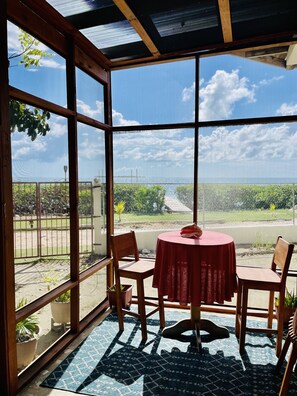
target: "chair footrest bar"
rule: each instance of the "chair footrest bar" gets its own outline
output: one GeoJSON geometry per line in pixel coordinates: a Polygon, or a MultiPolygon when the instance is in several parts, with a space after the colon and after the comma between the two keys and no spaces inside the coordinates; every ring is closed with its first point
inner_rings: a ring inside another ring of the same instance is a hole
{"type": "Polygon", "coordinates": [[[265,333],[267,334],[272,333],[276,333],[278,332],[277,329],[264,328],[252,327],[246,327],[246,331],[254,332],[259,333],[265,333]]]}
{"type": "Polygon", "coordinates": [[[138,318],[140,318],[140,316],[138,312],[130,311],[131,310],[122,309],[122,311],[124,315],[128,315],[138,318]]]}
{"type": "Polygon", "coordinates": [[[156,308],[146,314],[146,318],[150,317],[151,316],[155,313],[159,311],[159,308],[156,308]]]}
{"type": "MultiPolygon", "coordinates": [[[[129,315],[133,316],[137,318],[140,318],[140,314],[137,312],[124,309],[122,309],[123,314],[126,315],[126,314],[129,315]]],[[[151,316],[158,311],[159,311],[159,307],[157,308],[156,308],[152,310],[145,315],[145,318],[147,318],[151,316]]]]}

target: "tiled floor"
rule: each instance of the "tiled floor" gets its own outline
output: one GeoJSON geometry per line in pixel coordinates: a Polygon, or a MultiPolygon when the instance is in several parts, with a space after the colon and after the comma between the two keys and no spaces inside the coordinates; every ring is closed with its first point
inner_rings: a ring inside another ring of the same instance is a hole
{"type": "Polygon", "coordinates": [[[18,396],[57,396],[74,395],[73,392],[70,392],[58,390],[42,387],[40,385],[43,381],[51,372],[55,367],[59,365],[62,360],[69,354],[80,344],[83,339],[85,339],[95,326],[96,326],[108,315],[106,314],[101,318],[97,320],[78,337],[59,357],[44,370],[26,387],[18,393],[18,396]]]}
{"type": "MultiPolygon", "coordinates": [[[[25,388],[17,395],[20,396],[56,396],[73,395],[73,393],[46,388],[40,387],[40,384],[49,374],[68,354],[72,352],[81,341],[92,331],[93,327],[97,325],[99,321],[93,323],[91,327],[84,331],[78,339],[68,348],[50,365],[44,370],[25,388]]],[[[269,266],[271,258],[271,254],[267,255],[261,255],[257,257],[255,255],[252,259],[256,266],[265,264],[269,266]]],[[[237,260],[237,264],[241,263],[242,265],[249,264],[251,257],[248,255],[241,257],[241,260],[237,260]]],[[[255,303],[259,306],[261,296],[255,295],[252,299],[251,304],[255,303]]],[[[292,279],[292,287],[296,286],[296,281],[292,279]]],[[[294,256],[294,267],[296,264],[296,259],[294,256]]],[[[235,303],[235,297],[232,302],[235,303]]]]}

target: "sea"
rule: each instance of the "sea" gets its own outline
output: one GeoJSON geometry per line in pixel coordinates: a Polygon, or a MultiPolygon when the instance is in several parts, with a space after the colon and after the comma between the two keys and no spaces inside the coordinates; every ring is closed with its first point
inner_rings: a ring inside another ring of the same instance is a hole
{"type": "MultiPolygon", "coordinates": [[[[239,177],[233,178],[229,177],[225,178],[221,177],[211,177],[207,178],[201,177],[197,179],[199,184],[256,184],[260,185],[273,184],[297,184],[297,178],[291,177],[268,178],[260,177],[239,177]]],[[[185,184],[193,184],[193,178],[189,177],[178,177],[174,176],[170,177],[157,177],[135,176],[114,176],[114,183],[118,184],[174,184],[178,185],[185,184]]],[[[41,177],[33,177],[29,179],[28,177],[13,177],[13,182],[27,182],[31,183],[44,182],[65,182],[65,178],[48,177],[45,176],[41,177]]],[[[93,180],[88,180],[84,179],[78,181],[85,182],[89,182],[97,179],[101,181],[101,183],[105,183],[105,179],[100,174],[100,177],[94,177],[93,180]]]]}
{"type": "MultiPolygon", "coordinates": [[[[225,178],[219,177],[214,177],[206,178],[200,177],[198,179],[198,183],[205,184],[262,184],[260,185],[269,184],[293,184],[297,183],[297,178],[284,178],[282,177],[278,178],[244,177],[239,177],[233,178],[229,177],[225,178]]],[[[115,176],[113,181],[116,183],[128,183],[151,184],[168,184],[172,183],[177,184],[193,184],[193,178],[187,177],[155,177],[115,176]]]]}
{"type": "MultiPolygon", "coordinates": [[[[144,184],[149,187],[155,185],[160,185],[165,188],[165,195],[171,197],[176,197],[176,188],[181,185],[193,184],[193,178],[187,177],[178,177],[174,176],[170,177],[155,177],[133,176],[114,176],[114,184],[144,184]]],[[[217,178],[213,177],[211,178],[198,178],[198,184],[231,184],[236,185],[240,184],[249,185],[278,185],[291,184],[292,188],[297,182],[297,178],[263,178],[257,177],[251,178],[247,177],[225,178],[219,177],[217,178]]],[[[58,179],[47,177],[40,178],[32,178],[32,180],[13,180],[13,182],[20,182],[33,183],[44,182],[65,182],[65,179],[58,179]]],[[[101,173],[101,177],[97,177],[92,180],[98,179],[102,184],[106,183],[101,173]]],[[[79,182],[90,182],[90,180],[83,179],[79,182]]]]}

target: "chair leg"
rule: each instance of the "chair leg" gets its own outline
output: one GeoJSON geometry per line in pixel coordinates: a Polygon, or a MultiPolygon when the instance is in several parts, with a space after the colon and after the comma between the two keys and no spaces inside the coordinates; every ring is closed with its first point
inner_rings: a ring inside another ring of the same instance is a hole
{"type": "Polygon", "coordinates": [[[164,303],[163,296],[159,294],[158,293],[159,310],[160,323],[160,327],[162,330],[165,326],[165,320],[164,303]]]}
{"type": "Polygon", "coordinates": [[[239,351],[241,355],[244,352],[245,348],[245,340],[246,330],[247,312],[248,292],[248,287],[247,289],[244,285],[242,288],[242,298],[241,317],[241,322],[239,338],[239,351]]]}
{"type": "Polygon", "coordinates": [[[277,327],[276,346],[276,356],[279,357],[282,349],[283,333],[283,328],[284,310],[284,306],[280,306],[279,313],[279,315],[277,323],[277,327]]]}
{"type": "Polygon", "coordinates": [[[293,344],[291,353],[289,358],[287,364],[283,379],[280,390],[279,396],[286,396],[287,394],[293,368],[295,363],[296,363],[297,357],[297,345],[295,344],[293,344]]]}
{"type": "Polygon", "coordinates": [[[283,333],[283,320],[282,322],[278,327],[278,329],[276,341],[276,356],[279,357],[282,349],[283,333]]]}
{"type": "Polygon", "coordinates": [[[275,369],[276,372],[280,372],[279,371],[283,363],[285,358],[291,341],[289,336],[288,335],[286,339],[280,355],[277,363],[275,369]]]}
{"type": "Polygon", "coordinates": [[[147,333],[146,314],[144,298],[144,286],[142,278],[141,280],[137,280],[137,288],[138,308],[138,312],[140,317],[141,325],[142,336],[142,340],[145,341],[147,340],[147,333]]]}
{"type": "Polygon", "coordinates": [[[274,291],[270,291],[269,294],[269,298],[268,313],[267,328],[272,328],[273,317],[274,303],[274,291]]]}
{"type": "Polygon", "coordinates": [[[235,318],[235,333],[237,338],[239,337],[240,327],[241,306],[242,300],[241,302],[242,294],[242,286],[240,280],[238,283],[237,300],[235,318]]]}
{"type": "Polygon", "coordinates": [[[124,329],[124,315],[122,309],[122,301],[121,296],[119,283],[118,286],[116,288],[116,299],[117,311],[119,327],[119,331],[123,331],[124,329]]]}

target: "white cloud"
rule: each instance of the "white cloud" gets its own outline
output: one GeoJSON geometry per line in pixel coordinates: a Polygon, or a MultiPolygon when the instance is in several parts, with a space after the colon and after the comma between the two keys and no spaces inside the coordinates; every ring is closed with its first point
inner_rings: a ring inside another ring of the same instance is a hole
{"type": "Polygon", "coordinates": [[[32,142],[30,138],[25,134],[17,132],[12,133],[12,160],[18,160],[32,157],[33,152],[35,157],[47,151],[47,141],[38,139],[32,142]]]}
{"type": "Polygon", "coordinates": [[[231,115],[236,103],[244,99],[250,102],[255,102],[254,93],[254,87],[250,86],[247,78],[245,77],[239,78],[239,70],[234,70],[230,73],[223,70],[217,70],[204,87],[202,85],[200,92],[200,108],[199,112],[201,120],[225,119],[231,115]]]}
{"type": "Polygon", "coordinates": [[[123,115],[122,113],[118,112],[117,111],[113,109],[112,112],[113,125],[117,126],[134,125],[139,125],[139,122],[135,120],[126,120],[123,115]]]}
{"type": "Polygon", "coordinates": [[[50,122],[50,129],[49,133],[48,133],[50,137],[53,137],[58,138],[66,134],[67,132],[67,128],[65,124],[60,124],[56,122],[50,122]]]}
{"type": "Polygon", "coordinates": [[[7,26],[8,30],[8,48],[9,52],[13,52],[14,51],[19,52],[21,49],[20,43],[18,39],[19,32],[19,28],[15,25],[9,22],[8,22],[7,26]]]}
{"type": "MultiPolygon", "coordinates": [[[[224,164],[232,164],[232,169],[236,170],[237,166],[241,167],[245,163],[252,169],[254,163],[262,163],[269,167],[273,163],[280,164],[284,161],[297,161],[297,128],[292,124],[283,124],[281,125],[250,125],[234,128],[219,127],[214,129],[208,134],[201,134],[199,140],[199,160],[201,164],[215,164],[220,168],[224,164]]],[[[161,132],[149,131],[135,134],[131,133],[116,134],[114,138],[114,158],[116,162],[115,167],[117,174],[123,166],[128,169],[139,168],[145,171],[149,165],[153,169],[160,169],[160,174],[155,172],[155,176],[161,176],[170,169],[171,174],[181,167],[186,176],[188,168],[192,173],[193,159],[193,148],[194,140],[191,132],[175,131],[169,136],[167,130],[161,132]]]]}
{"type": "Polygon", "coordinates": [[[225,161],[233,162],[235,167],[237,163],[243,161],[251,162],[256,161],[268,161],[275,160],[279,162],[283,160],[297,160],[297,130],[291,129],[290,125],[284,124],[279,126],[275,126],[253,125],[240,127],[229,131],[224,127],[214,129],[211,134],[204,136],[200,136],[199,145],[199,160],[203,162],[207,162],[211,163],[225,161]]]}
{"type": "Polygon", "coordinates": [[[278,81],[284,78],[284,76],[276,76],[274,77],[273,77],[269,79],[264,79],[259,82],[259,85],[262,86],[266,86],[271,84],[276,81],[278,81]]]}
{"type": "MultiPolygon", "coordinates": [[[[189,133],[184,134],[184,131],[172,130],[168,131],[164,131],[150,131],[134,134],[116,134],[114,137],[114,157],[118,164],[123,162],[127,163],[125,164],[134,162],[143,164],[151,162],[155,168],[165,163],[175,167],[184,166],[190,162],[187,161],[193,161],[193,145],[194,141],[193,136],[189,133]]],[[[138,163],[135,167],[139,167],[138,163]]]]}
{"type": "Polygon", "coordinates": [[[40,67],[44,67],[56,69],[66,69],[66,67],[64,63],[62,64],[56,61],[52,58],[42,58],[40,61],[39,65],[40,67]]]}
{"type": "Polygon", "coordinates": [[[182,101],[185,102],[189,101],[190,100],[194,97],[195,87],[195,82],[193,82],[192,86],[187,88],[187,87],[183,89],[182,94],[182,101]]]}
{"type": "Polygon", "coordinates": [[[283,103],[277,111],[277,115],[278,114],[282,116],[289,115],[296,115],[297,113],[297,103],[295,104],[291,104],[283,103]]]}
{"type": "Polygon", "coordinates": [[[77,107],[79,112],[83,114],[92,118],[98,119],[98,116],[100,116],[100,118],[103,118],[104,105],[103,102],[99,101],[96,101],[96,108],[92,109],[90,105],[87,104],[81,100],[77,100],[77,107]]]}
{"type": "Polygon", "coordinates": [[[104,147],[102,146],[102,142],[98,141],[91,140],[87,137],[88,138],[85,138],[83,142],[80,143],[78,153],[80,159],[84,158],[85,159],[91,160],[99,157],[104,155],[104,147]]]}

